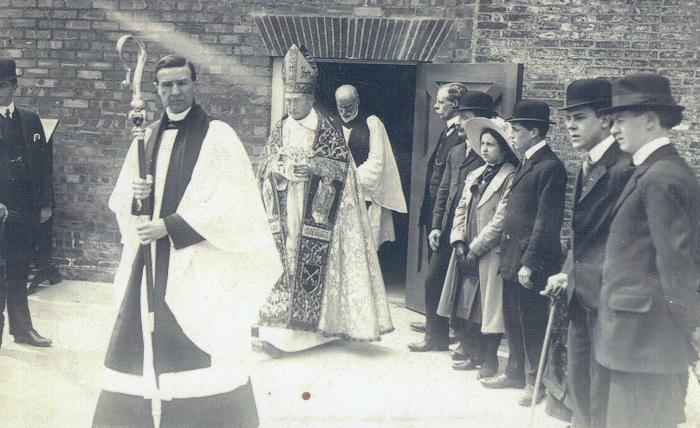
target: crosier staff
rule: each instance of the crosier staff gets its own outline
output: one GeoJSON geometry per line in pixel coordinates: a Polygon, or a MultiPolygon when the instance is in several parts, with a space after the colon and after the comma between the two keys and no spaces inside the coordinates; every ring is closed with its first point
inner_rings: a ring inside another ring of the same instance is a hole
{"type": "MultiPolygon", "coordinates": [[[[145,129],[144,125],[146,117],[145,103],[142,98],[141,86],[143,72],[147,56],[145,44],[131,35],[124,35],[118,39],[116,47],[122,63],[126,69],[126,77],[122,84],[123,89],[132,86],[132,99],[130,104],[131,108],[128,115],[133,124],[132,133],[136,138],[139,174],[141,179],[146,179],[147,174],[145,156],[145,129]],[[138,49],[138,56],[132,82],[131,76],[132,68],[128,65],[123,48],[128,41],[133,41],[138,49]]],[[[152,334],[154,330],[154,311],[153,290],[154,286],[153,267],[151,255],[151,243],[143,244],[140,251],[144,263],[146,279],[146,290],[148,309],[147,321],[150,333],[144,336],[144,340],[149,341],[152,350],[152,334]]],[[[153,370],[152,377],[155,389],[155,395],[152,399],[152,415],[155,428],[160,426],[161,404],[158,394],[158,378],[153,370]]],[[[142,221],[150,221],[152,216],[152,209],[150,197],[140,200],[136,200],[135,214],[142,221]]]]}

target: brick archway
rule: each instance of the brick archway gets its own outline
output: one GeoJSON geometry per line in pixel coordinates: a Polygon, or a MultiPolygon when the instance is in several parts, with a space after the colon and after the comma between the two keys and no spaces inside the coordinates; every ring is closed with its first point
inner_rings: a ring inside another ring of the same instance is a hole
{"type": "Polygon", "coordinates": [[[282,57],[292,44],[304,45],[314,57],[375,61],[393,61],[432,62],[449,33],[454,23],[454,19],[404,19],[372,18],[264,15],[255,17],[255,22],[271,57],[282,57]]]}

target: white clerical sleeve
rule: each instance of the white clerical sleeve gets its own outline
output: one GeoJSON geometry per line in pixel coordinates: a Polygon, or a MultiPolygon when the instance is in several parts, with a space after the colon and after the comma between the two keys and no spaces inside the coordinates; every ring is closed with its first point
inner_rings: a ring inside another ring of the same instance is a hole
{"type": "Polygon", "coordinates": [[[374,115],[367,119],[367,124],[369,128],[369,155],[365,162],[358,166],[357,173],[358,179],[362,188],[372,196],[378,193],[381,189],[381,180],[384,169],[386,156],[385,149],[386,144],[384,140],[388,141],[388,136],[382,123],[374,115]]]}
{"type": "Polygon", "coordinates": [[[384,208],[401,213],[406,213],[407,209],[398,168],[387,132],[380,119],[375,116],[369,116],[366,122],[370,131],[370,151],[367,161],[358,167],[358,176],[360,183],[364,190],[369,192],[373,202],[384,208]]]}
{"type": "Polygon", "coordinates": [[[201,151],[191,179],[177,212],[191,227],[211,244],[224,251],[249,252],[264,248],[274,247],[274,243],[265,214],[260,194],[257,188],[254,174],[249,159],[241,142],[233,129],[222,121],[211,121],[206,141],[207,147],[201,151]]]}

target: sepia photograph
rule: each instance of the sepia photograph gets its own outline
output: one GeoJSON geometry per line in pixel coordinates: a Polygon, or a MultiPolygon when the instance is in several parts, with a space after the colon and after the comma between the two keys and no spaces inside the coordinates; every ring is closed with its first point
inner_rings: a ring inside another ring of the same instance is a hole
{"type": "Polygon", "coordinates": [[[700,428],[700,0],[0,0],[0,428],[700,428]]]}

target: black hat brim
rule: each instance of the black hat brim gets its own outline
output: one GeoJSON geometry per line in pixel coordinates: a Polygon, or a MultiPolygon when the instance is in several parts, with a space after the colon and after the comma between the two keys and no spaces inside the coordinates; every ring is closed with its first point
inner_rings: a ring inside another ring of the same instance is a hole
{"type": "Polygon", "coordinates": [[[508,122],[512,122],[510,123],[517,122],[532,122],[547,123],[553,125],[557,123],[550,120],[549,121],[540,119],[538,118],[511,118],[506,120],[508,122]]]}
{"type": "Polygon", "coordinates": [[[559,108],[560,111],[566,111],[582,107],[590,107],[597,111],[604,107],[598,107],[602,105],[609,104],[609,100],[608,102],[601,100],[596,101],[595,99],[590,101],[585,101],[572,104],[559,108]]]}
{"type": "Polygon", "coordinates": [[[484,112],[488,113],[492,115],[496,115],[497,113],[493,110],[488,108],[480,107],[476,107],[467,106],[463,107],[459,107],[454,110],[457,111],[477,111],[484,112]]]}
{"type": "Polygon", "coordinates": [[[21,71],[16,71],[14,76],[0,77],[0,81],[6,81],[17,78],[21,77],[22,73],[21,71]]]}
{"type": "Polygon", "coordinates": [[[623,111],[636,111],[648,109],[651,110],[663,110],[681,112],[686,108],[680,105],[674,104],[648,103],[644,103],[642,104],[629,104],[612,106],[605,108],[597,110],[600,114],[609,114],[618,112],[623,111]]]}

